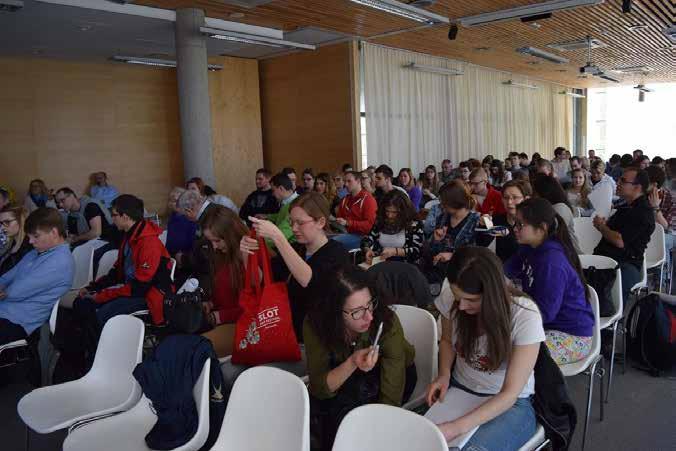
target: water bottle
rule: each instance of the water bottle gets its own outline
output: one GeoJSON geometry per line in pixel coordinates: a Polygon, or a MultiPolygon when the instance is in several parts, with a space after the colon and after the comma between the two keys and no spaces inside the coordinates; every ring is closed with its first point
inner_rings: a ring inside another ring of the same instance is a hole
{"type": "Polygon", "coordinates": [[[193,278],[191,278],[187,280],[186,281],[180,289],[179,289],[177,294],[180,294],[184,292],[192,292],[196,291],[199,287],[199,283],[197,279],[193,278]]]}

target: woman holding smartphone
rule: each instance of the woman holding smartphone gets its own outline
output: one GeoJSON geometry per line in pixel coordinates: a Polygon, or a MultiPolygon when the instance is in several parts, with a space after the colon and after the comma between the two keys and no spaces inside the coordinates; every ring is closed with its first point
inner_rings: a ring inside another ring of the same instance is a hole
{"type": "Polygon", "coordinates": [[[378,302],[366,272],[356,267],[346,267],[333,276],[324,296],[318,299],[309,312],[303,326],[303,331],[309,376],[313,415],[318,415],[322,420],[322,449],[330,450],[340,421],[350,410],[363,404],[378,403],[400,406],[407,401],[414,389],[417,379],[414,362],[415,350],[405,339],[402,327],[396,315],[388,306],[378,302]],[[380,323],[383,327],[379,341],[375,342],[380,323]]]}
{"type": "Polygon", "coordinates": [[[485,398],[485,402],[458,417],[437,423],[446,440],[450,441],[477,428],[463,449],[517,450],[532,437],[536,429],[536,421],[531,399],[534,392],[534,368],[541,342],[545,340],[541,317],[536,305],[524,295],[511,293],[506,284],[500,261],[490,250],[478,247],[466,247],[457,250],[450,261],[447,273],[450,290],[444,290],[437,304],[442,316],[442,336],[440,344],[439,377],[428,386],[427,400],[432,410],[443,410],[433,405],[439,403],[453,405],[453,399],[446,396],[450,385],[455,388],[485,398]]]}

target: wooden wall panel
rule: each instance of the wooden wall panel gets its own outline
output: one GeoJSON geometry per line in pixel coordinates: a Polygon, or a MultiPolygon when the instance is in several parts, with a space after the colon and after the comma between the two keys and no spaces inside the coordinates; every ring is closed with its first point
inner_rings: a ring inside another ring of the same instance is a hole
{"type": "Polygon", "coordinates": [[[313,168],[315,172],[326,171],[333,172],[346,162],[355,164],[353,152],[354,121],[352,115],[351,52],[353,43],[344,43],[320,48],[314,52],[296,54],[260,61],[261,101],[265,166],[275,172],[286,166],[292,166],[299,172],[308,167],[313,168]]]}
{"type": "Polygon", "coordinates": [[[0,183],[6,183],[15,191],[18,199],[23,200],[30,178],[41,178],[53,189],[68,185],[81,194],[86,187],[89,173],[99,170],[106,171],[112,184],[122,192],[133,193],[144,199],[148,210],[164,212],[167,193],[171,186],[182,183],[182,170],[175,75],[173,70],[152,69],[115,64],[95,64],[42,59],[7,59],[0,59],[0,162],[0,183]]]}
{"type": "Polygon", "coordinates": [[[258,64],[257,60],[226,57],[210,59],[211,63],[224,65],[224,70],[209,73],[209,83],[211,102],[213,153],[217,185],[215,189],[231,198],[237,205],[241,204],[249,193],[254,189],[255,170],[263,166],[260,99],[259,91],[258,64]]]}

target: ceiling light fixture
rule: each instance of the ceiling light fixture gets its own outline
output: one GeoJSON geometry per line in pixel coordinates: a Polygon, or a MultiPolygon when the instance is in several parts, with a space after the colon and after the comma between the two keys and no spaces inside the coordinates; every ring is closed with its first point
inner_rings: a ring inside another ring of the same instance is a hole
{"type": "Polygon", "coordinates": [[[465,74],[459,70],[426,65],[422,65],[412,62],[407,64],[402,67],[417,71],[433,73],[450,76],[460,76],[465,74]]]}
{"type": "Polygon", "coordinates": [[[641,24],[636,24],[628,27],[628,30],[634,32],[632,31],[637,31],[650,28],[647,26],[649,25],[641,24]]]}
{"type": "Polygon", "coordinates": [[[568,63],[571,61],[568,59],[540,49],[532,47],[522,47],[517,49],[516,48],[516,52],[523,54],[528,55],[542,59],[557,64],[563,64],[568,63]]]}
{"type": "Polygon", "coordinates": [[[613,69],[612,70],[612,71],[622,73],[641,73],[648,72],[652,70],[653,69],[649,67],[644,65],[640,65],[638,66],[633,66],[621,67],[613,69]]]}
{"type": "Polygon", "coordinates": [[[215,39],[242,43],[256,45],[281,48],[285,47],[312,50],[316,49],[315,45],[304,44],[295,42],[248,34],[213,28],[205,27],[201,27],[200,31],[211,38],[215,39]]]}
{"type": "Polygon", "coordinates": [[[533,85],[522,83],[515,82],[511,79],[503,82],[501,83],[506,86],[522,88],[531,89],[539,89],[539,87],[535,85],[533,85]]]}
{"type": "Polygon", "coordinates": [[[518,19],[527,19],[533,16],[543,16],[558,11],[566,10],[581,7],[601,4],[605,0],[551,0],[546,2],[529,5],[486,13],[477,15],[460,18],[458,21],[463,27],[471,27],[484,25],[518,19]]]}
{"type": "MultiPolygon", "coordinates": [[[[149,66],[170,68],[174,68],[178,65],[175,60],[170,60],[151,58],[146,58],[127,56],[122,56],[116,55],[110,59],[117,62],[121,62],[129,64],[144,65],[149,66]]],[[[223,69],[223,65],[212,64],[208,64],[207,68],[210,71],[217,71],[223,69]]]]}
{"type": "Polygon", "coordinates": [[[16,12],[20,10],[24,7],[24,2],[20,0],[2,0],[0,3],[0,12],[16,12]]]}
{"type": "Polygon", "coordinates": [[[448,18],[423,9],[412,6],[393,0],[349,0],[354,3],[406,18],[407,19],[431,25],[442,23],[448,24],[450,22],[448,18]]]}

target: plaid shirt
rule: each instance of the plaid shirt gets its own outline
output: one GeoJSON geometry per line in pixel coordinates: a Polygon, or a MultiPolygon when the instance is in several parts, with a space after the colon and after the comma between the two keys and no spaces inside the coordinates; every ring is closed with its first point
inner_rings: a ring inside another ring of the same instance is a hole
{"type": "Polygon", "coordinates": [[[665,219],[669,225],[669,230],[676,230],[676,205],[673,201],[672,192],[668,189],[662,188],[661,191],[663,194],[662,203],[661,201],[660,209],[665,219]]]}

